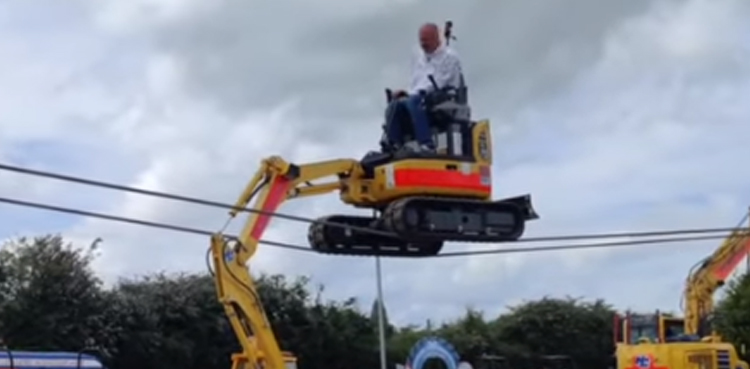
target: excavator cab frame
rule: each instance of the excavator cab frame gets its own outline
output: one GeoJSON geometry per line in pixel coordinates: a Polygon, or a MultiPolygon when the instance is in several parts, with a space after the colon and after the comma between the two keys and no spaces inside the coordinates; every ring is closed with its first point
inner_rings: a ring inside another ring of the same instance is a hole
{"type": "Polygon", "coordinates": [[[626,312],[623,316],[615,313],[614,320],[614,342],[620,343],[635,344],[642,342],[659,342],[661,343],[672,342],[684,339],[685,335],[684,319],[663,313],[657,310],[654,314],[634,314],[630,312],[626,312]]]}

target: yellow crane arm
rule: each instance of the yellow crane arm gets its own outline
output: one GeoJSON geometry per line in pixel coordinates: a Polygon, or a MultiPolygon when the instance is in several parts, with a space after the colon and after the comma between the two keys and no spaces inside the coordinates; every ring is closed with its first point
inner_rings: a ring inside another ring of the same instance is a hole
{"type": "Polygon", "coordinates": [[[737,229],[728,237],[714,253],[695,267],[688,277],[685,290],[685,333],[692,335],[698,334],[705,335],[710,332],[704,332],[703,326],[707,318],[713,311],[713,301],[714,293],[720,288],[738,265],[750,251],[750,235],[747,229],[737,229]]]}
{"type": "Polygon", "coordinates": [[[244,368],[245,363],[250,363],[249,368],[259,364],[268,369],[284,369],[288,363],[293,363],[297,360],[282,352],[265,313],[256,288],[246,263],[257,251],[259,241],[269,224],[273,214],[285,200],[298,197],[324,194],[340,189],[340,179],[320,184],[312,184],[311,181],[335,175],[345,176],[356,170],[360,170],[358,162],[351,160],[334,160],[298,166],[287,162],[279,157],[271,157],[261,161],[261,167],[253,177],[230,212],[233,219],[255,199],[247,221],[237,239],[229,239],[220,232],[212,235],[210,251],[214,267],[214,277],[219,301],[224,306],[226,314],[242,348],[242,353],[233,355],[233,369],[244,368]]]}

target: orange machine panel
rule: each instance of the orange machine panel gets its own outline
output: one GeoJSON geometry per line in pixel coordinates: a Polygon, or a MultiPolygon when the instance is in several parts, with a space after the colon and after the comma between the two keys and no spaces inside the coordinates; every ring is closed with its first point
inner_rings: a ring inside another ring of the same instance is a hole
{"type": "Polygon", "coordinates": [[[420,187],[425,188],[447,188],[459,190],[466,190],[490,193],[492,189],[490,181],[488,180],[489,170],[486,166],[482,166],[478,172],[463,173],[457,170],[439,169],[431,169],[411,168],[395,169],[394,174],[395,187],[398,188],[420,187]]]}
{"type": "Polygon", "coordinates": [[[468,162],[449,160],[421,159],[407,159],[383,165],[375,169],[375,177],[370,188],[372,197],[379,202],[387,201],[406,196],[442,196],[472,198],[486,200],[491,199],[492,186],[490,166],[468,162]]]}

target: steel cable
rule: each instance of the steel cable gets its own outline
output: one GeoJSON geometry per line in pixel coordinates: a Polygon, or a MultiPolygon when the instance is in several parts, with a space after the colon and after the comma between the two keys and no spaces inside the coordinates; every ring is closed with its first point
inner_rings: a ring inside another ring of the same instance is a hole
{"type": "MultiPolygon", "coordinates": [[[[453,257],[500,254],[527,252],[539,252],[618,247],[642,245],[646,244],[687,242],[725,238],[725,235],[714,235],[712,236],[702,236],[680,237],[614,242],[575,244],[568,244],[532,247],[497,248],[489,250],[481,250],[450,252],[443,253],[431,257],[453,257]]],[[[179,232],[207,236],[211,236],[213,232],[200,229],[125,217],[53,205],[15,199],[0,197],[0,203],[5,203],[20,206],[101,219],[179,232]]],[[[260,244],[299,251],[316,253],[308,247],[289,243],[265,240],[259,240],[260,244]]],[[[227,237],[237,239],[234,235],[227,237]]]]}
{"type": "MultiPolygon", "coordinates": [[[[5,203],[20,206],[33,208],[88,217],[136,225],[197,235],[207,236],[211,236],[215,233],[207,230],[170,224],[125,217],[102,213],[40,203],[22,200],[0,197],[0,203],[5,203]]],[[[261,244],[300,251],[311,252],[314,251],[307,247],[266,240],[260,240],[259,243],[261,244]]],[[[237,239],[237,236],[227,235],[227,239],[237,239]]]]}
{"type": "MultiPolygon", "coordinates": [[[[232,204],[169,193],[138,188],[112,183],[73,176],[56,173],[48,171],[37,170],[0,163],[0,170],[57,180],[113,190],[126,192],[165,199],[205,206],[270,216],[288,220],[306,223],[316,223],[328,226],[337,227],[343,227],[346,225],[330,222],[322,221],[311,218],[277,212],[273,212],[244,207],[237,207],[232,204]]],[[[394,236],[394,234],[389,232],[375,230],[363,227],[346,226],[349,228],[358,231],[384,236],[394,236]]]]}
{"type": "MultiPolygon", "coordinates": [[[[236,207],[232,204],[164,192],[143,189],[112,183],[28,168],[0,163],[0,170],[74,183],[143,195],[199,205],[258,214],[294,221],[306,223],[316,223],[332,227],[345,228],[360,232],[383,236],[398,237],[394,233],[363,227],[359,227],[277,212],[273,212],[256,209],[236,207]]],[[[685,235],[691,234],[730,233],[738,228],[718,228],[683,229],[635,232],[620,232],[545,236],[524,238],[514,242],[542,242],[588,240],[629,237],[633,238],[646,237],[655,237],[685,235]]]]}

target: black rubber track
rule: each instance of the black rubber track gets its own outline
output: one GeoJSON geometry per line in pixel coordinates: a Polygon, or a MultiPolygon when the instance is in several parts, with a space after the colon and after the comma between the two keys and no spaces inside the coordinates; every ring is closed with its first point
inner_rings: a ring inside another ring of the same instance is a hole
{"type": "Polygon", "coordinates": [[[523,208],[513,201],[502,201],[491,202],[475,200],[428,197],[414,197],[397,200],[387,207],[382,216],[386,229],[395,233],[405,240],[421,241],[432,240],[466,242],[508,242],[518,240],[523,234],[528,216],[523,208]]]}
{"type": "Polygon", "coordinates": [[[366,227],[383,230],[376,225],[381,224],[378,219],[371,217],[339,215],[334,215],[317,219],[324,223],[314,223],[310,225],[308,233],[308,240],[311,247],[317,252],[326,254],[364,256],[405,257],[424,257],[437,255],[442,250],[443,242],[439,240],[408,240],[363,232],[340,226],[331,226],[331,224],[343,224],[358,227],[366,227]]]}

